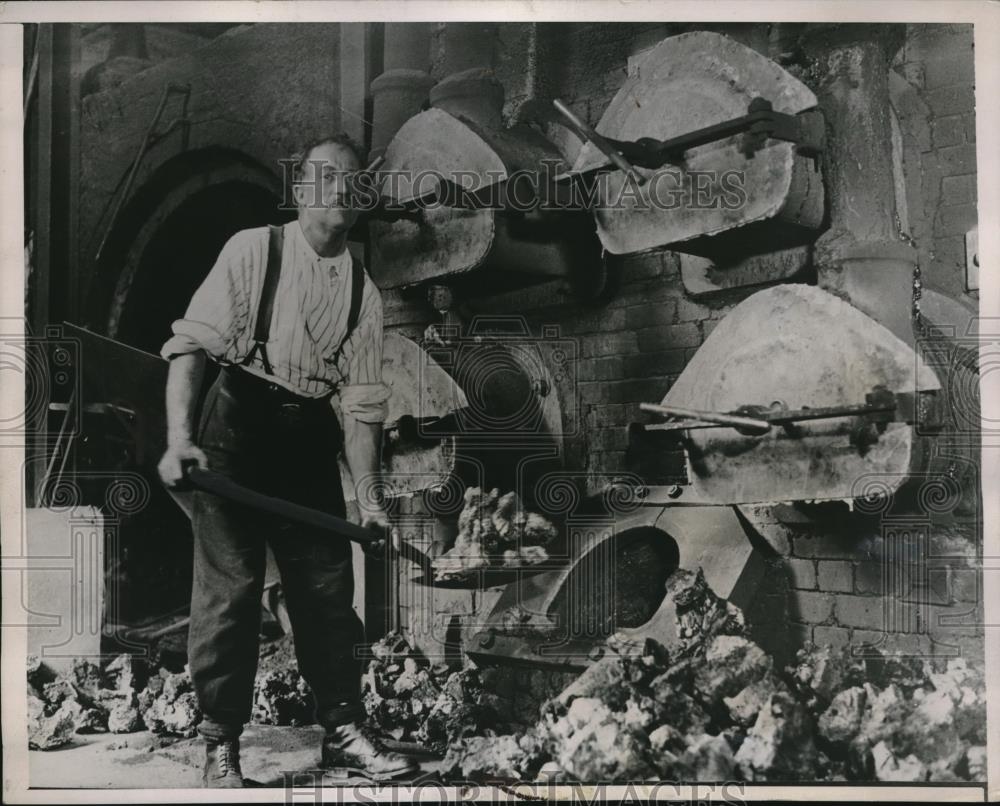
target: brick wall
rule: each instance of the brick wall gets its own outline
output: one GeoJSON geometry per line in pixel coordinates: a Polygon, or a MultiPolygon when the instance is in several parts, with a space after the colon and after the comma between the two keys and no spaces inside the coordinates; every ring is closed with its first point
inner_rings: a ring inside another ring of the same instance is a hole
{"type": "MultiPolygon", "coordinates": [[[[710,304],[695,303],[683,293],[677,254],[663,250],[608,259],[608,283],[615,289],[604,303],[589,303],[573,298],[572,292],[554,284],[472,302],[471,309],[483,313],[524,315],[536,333],[544,324],[559,324],[561,336],[574,340],[579,358],[574,382],[557,390],[565,404],[576,406],[584,428],[566,446],[567,468],[585,473],[585,494],[597,494],[614,474],[626,471],[627,424],[646,419],[638,409],[641,402],[659,402],[717,321],[745,294],[729,295],[710,304]]],[[[679,474],[682,463],[679,454],[673,466],[679,474]]]]}
{"type": "Polygon", "coordinates": [[[903,652],[983,659],[981,572],[976,523],[913,515],[911,511],[888,511],[875,518],[859,516],[842,520],[835,515],[816,518],[822,526],[783,524],[771,506],[743,507],[744,513],[782,557],[789,596],[788,617],[792,629],[799,639],[840,646],[868,644],[903,652]]]}
{"type": "Polygon", "coordinates": [[[969,24],[913,24],[908,26],[906,43],[897,56],[894,68],[907,81],[903,91],[912,91],[912,98],[900,98],[901,92],[894,92],[894,104],[899,100],[902,132],[906,155],[907,205],[911,233],[916,241],[927,283],[953,295],[963,295],[965,268],[965,233],[977,224],[976,163],[973,30],[969,24]]]}

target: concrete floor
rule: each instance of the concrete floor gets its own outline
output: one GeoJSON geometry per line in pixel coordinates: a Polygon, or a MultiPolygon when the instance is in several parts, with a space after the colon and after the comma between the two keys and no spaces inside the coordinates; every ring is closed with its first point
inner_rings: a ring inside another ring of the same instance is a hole
{"type": "MultiPolygon", "coordinates": [[[[98,788],[102,789],[197,788],[202,786],[201,773],[205,747],[199,738],[171,741],[147,732],[127,734],[77,734],[71,744],[57,750],[29,752],[29,779],[31,788],[98,788]]],[[[286,770],[299,772],[316,769],[320,758],[321,727],[313,726],[296,728],[253,725],[247,727],[241,740],[243,777],[260,786],[283,788],[286,770]]],[[[324,785],[343,785],[356,782],[328,775],[323,778],[324,785]]],[[[421,759],[423,772],[428,772],[435,764],[421,759]]]]}

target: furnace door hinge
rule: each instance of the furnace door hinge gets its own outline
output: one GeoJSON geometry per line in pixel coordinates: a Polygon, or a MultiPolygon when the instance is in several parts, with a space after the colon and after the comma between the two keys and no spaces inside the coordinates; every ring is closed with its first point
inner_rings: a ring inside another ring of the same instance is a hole
{"type": "Polygon", "coordinates": [[[808,110],[795,115],[774,111],[770,102],[762,98],[756,98],[749,104],[748,113],[745,119],[751,121],[741,143],[741,152],[749,158],[766,144],[767,138],[795,143],[797,153],[815,159],[821,155],[825,146],[825,121],[821,110],[817,109],[808,110]]]}

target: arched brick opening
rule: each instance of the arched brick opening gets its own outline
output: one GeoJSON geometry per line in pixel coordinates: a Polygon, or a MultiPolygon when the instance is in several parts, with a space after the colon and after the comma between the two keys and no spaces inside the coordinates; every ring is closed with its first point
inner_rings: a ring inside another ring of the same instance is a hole
{"type": "Polygon", "coordinates": [[[240,229],[287,221],[293,213],[281,207],[282,189],[279,177],[242,153],[225,149],[207,149],[187,154],[165,163],[128,203],[111,234],[100,265],[96,267],[97,280],[89,306],[90,324],[97,331],[153,353],[168,336],[170,321],[182,315],[189,298],[210,269],[225,241],[240,229]]]}

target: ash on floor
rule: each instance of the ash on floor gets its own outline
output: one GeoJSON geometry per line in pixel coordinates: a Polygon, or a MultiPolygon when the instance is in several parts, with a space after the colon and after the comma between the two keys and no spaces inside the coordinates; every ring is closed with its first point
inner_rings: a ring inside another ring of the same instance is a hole
{"type": "MultiPolygon", "coordinates": [[[[56,752],[29,752],[29,784],[35,788],[91,788],[100,789],[201,788],[204,745],[199,738],[185,739],[161,736],[146,731],[126,735],[102,734],[79,734],[56,752]]],[[[262,725],[249,725],[241,738],[243,773],[250,782],[260,786],[283,787],[286,771],[314,770],[319,762],[322,730],[316,726],[300,727],[281,727],[262,725]]]]}
{"type": "MultiPolygon", "coordinates": [[[[779,668],[771,657],[748,637],[742,612],[710,591],[702,572],[679,571],[670,578],[667,595],[674,601],[678,642],[668,648],[650,640],[637,647],[609,639],[609,654],[571,682],[547,676],[565,685],[536,710],[512,707],[524,692],[505,690],[501,683],[511,670],[467,668],[450,674],[428,664],[397,635],[378,644],[366,681],[366,705],[371,719],[393,734],[436,745],[447,752],[440,770],[445,779],[598,781],[677,780],[952,782],[985,779],[985,686],[983,672],[960,659],[934,660],[852,655],[850,649],[807,647],[788,668],[779,668]]],[[[544,672],[532,680],[536,692],[543,687],[544,672]]]]}
{"type": "MultiPolygon", "coordinates": [[[[748,637],[743,613],[711,591],[702,573],[677,570],[667,583],[678,640],[668,648],[649,639],[637,646],[612,635],[606,656],[579,675],[558,671],[433,666],[396,633],[376,643],[362,686],[368,719],[393,738],[439,752],[444,760],[433,765],[446,780],[531,781],[535,780],[588,781],[684,780],[949,782],[985,780],[985,687],[983,669],[960,660],[853,656],[849,648],[808,647],[785,669],[748,637]]],[[[125,655],[102,667],[79,660],[68,674],[58,676],[35,658],[28,665],[30,746],[57,752],[33,753],[32,768],[51,781],[82,776],[97,786],[126,786],[134,766],[148,767],[152,777],[142,786],[191,785],[150,782],[189,779],[191,769],[201,770],[201,743],[191,738],[200,716],[185,672],[153,671],[125,655]]],[[[254,696],[254,721],[247,734],[261,754],[262,780],[277,769],[304,770],[316,767],[321,729],[309,726],[309,692],[297,671],[290,637],[264,646],[254,696]]]]}

